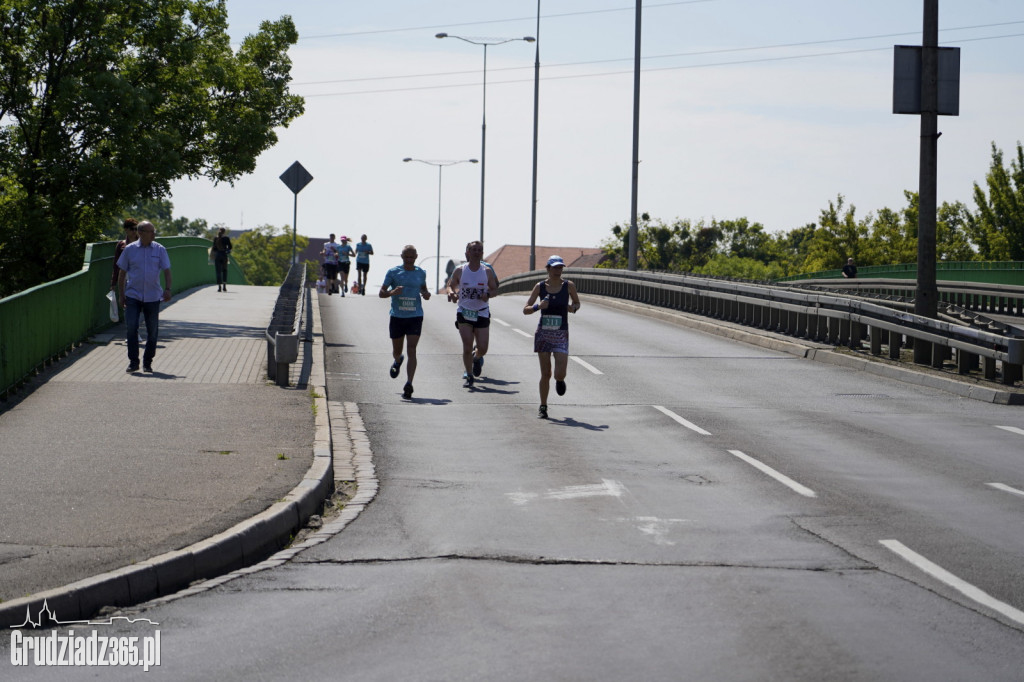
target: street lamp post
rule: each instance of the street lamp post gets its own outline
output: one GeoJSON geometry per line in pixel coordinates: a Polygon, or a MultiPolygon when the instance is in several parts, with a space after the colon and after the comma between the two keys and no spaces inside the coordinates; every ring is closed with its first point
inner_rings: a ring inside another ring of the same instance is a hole
{"type": "Polygon", "coordinates": [[[535,268],[536,264],[535,252],[536,248],[537,200],[538,161],[539,100],[540,59],[539,52],[539,47],[541,8],[541,0],[537,0],[537,11],[536,30],[535,34],[537,41],[535,50],[533,129],[533,154],[532,177],[531,226],[529,268],[532,272],[535,268]]]}
{"type": "Polygon", "coordinates": [[[486,99],[487,47],[516,41],[535,42],[535,37],[527,36],[519,38],[496,39],[463,37],[442,32],[435,35],[437,39],[448,38],[455,38],[471,44],[483,46],[484,50],[483,73],[483,100],[482,137],[480,161],[481,167],[480,229],[480,241],[483,242],[484,237],[486,151],[486,99]]]}
{"type": "Polygon", "coordinates": [[[427,160],[405,157],[402,162],[407,162],[414,161],[437,167],[438,169],[438,211],[437,234],[437,266],[435,282],[435,292],[439,291],[440,252],[441,238],[441,222],[442,172],[444,167],[464,163],[478,163],[477,159],[454,160],[446,161],[427,160]]]}

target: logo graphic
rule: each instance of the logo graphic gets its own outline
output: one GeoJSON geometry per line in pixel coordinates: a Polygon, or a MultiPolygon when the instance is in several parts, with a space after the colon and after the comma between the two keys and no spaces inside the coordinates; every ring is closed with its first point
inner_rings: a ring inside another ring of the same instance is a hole
{"type": "Polygon", "coordinates": [[[63,632],[58,629],[73,626],[110,626],[116,623],[146,623],[155,626],[160,624],[146,618],[134,619],[118,615],[104,620],[61,621],[45,599],[36,618],[32,618],[31,607],[26,607],[26,619],[21,625],[11,626],[11,665],[15,666],[60,667],[80,667],[127,666],[142,667],[145,672],[161,663],[161,632],[157,629],[149,636],[100,636],[95,628],[89,634],[77,633],[73,628],[63,632]],[[30,630],[53,628],[48,634],[27,634],[30,630]]]}
{"type": "Polygon", "coordinates": [[[112,617],[106,620],[94,621],[90,620],[62,621],[57,618],[55,612],[51,611],[45,598],[36,620],[32,620],[31,607],[26,607],[26,617],[24,622],[19,625],[11,626],[11,629],[26,628],[39,629],[69,625],[113,625],[115,620],[131,624],[138,622],[144,622],[156,626],[158,623],[146,618],[133,619],[122,616],[112,617]]]}

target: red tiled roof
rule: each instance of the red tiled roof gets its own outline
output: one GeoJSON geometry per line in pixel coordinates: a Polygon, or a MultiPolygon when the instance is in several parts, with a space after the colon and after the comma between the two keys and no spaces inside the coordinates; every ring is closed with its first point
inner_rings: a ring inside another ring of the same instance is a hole
{"type": "MultiPolygon", "coordinates": [[[[567,267],[593,267],[603,259],[603,252],[600,248],[556,246],[535,246],[535,269],[543,270],[548,258],[554,254],[562,257],[567,267]]],[[[504,245],[484,259],[493,267],[496,275],[500,280],[507,277],[529,271],[530,245],[504,245]]]]}

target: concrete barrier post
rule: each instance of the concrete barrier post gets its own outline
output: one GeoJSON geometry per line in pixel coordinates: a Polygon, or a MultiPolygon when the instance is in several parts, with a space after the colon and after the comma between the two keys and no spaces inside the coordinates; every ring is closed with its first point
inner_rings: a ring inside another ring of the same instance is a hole
{"type": "Polygon", "coordinates": [[[995,380],[997,375],[997,367],[995,358],[985,357],[983,364],[983,375],[986,380],[995,380]]]}
{"type": "Polygon", "coordinates": [[[900,360],[903,335],[899,332],[895,331],[889,331],[889,358],[893,360],[900,360]]]}
{"type": "Polygon", "coordinates": [[[1024,374],[1024,366],[1003,361],[1002,366],[1002,383],[1005,385],[1011,386],[1021,379],[1024,374]]]}
{"type": "Polygon", "coordinates": [[[959,349],[957,351],[957,365],[958,373],[964,375],[976,370],[978,365],[978,355],[959,349]]]}

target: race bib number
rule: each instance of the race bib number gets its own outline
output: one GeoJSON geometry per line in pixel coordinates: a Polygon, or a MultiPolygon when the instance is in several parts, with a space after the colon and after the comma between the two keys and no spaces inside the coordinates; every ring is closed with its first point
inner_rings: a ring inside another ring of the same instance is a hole
{"type": "Polygon", "coordinates": [[[400,311],[409,312],[416,312],[416,298],[412,297],[399,296],[398,306],[400,311]]]}
{"type": "Polygon", "coordinates": [[[561,328],[562,324],[562,320],[561,316],[553,315],[543,315],[541,319],[541,328],[544,330],[557,330],[561,328]]]}
{"type": "Polygon", "coordinates": [[[479,314],[477,310],[470,310],[462,309],[461,313],[464,319],[468,322],[477,322],[479,314]]]}

